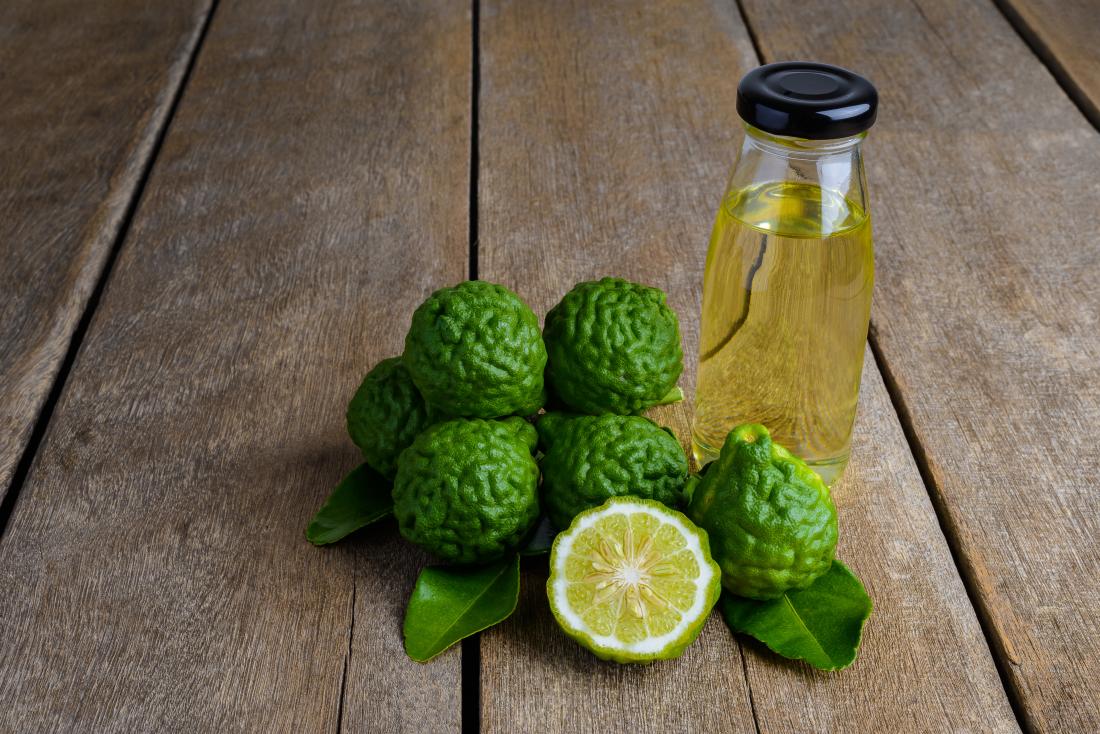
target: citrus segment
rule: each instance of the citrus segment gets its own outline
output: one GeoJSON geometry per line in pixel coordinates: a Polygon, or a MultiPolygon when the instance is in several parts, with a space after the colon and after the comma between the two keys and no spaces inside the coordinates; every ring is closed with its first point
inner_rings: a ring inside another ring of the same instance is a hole
{"type": "Polygon", "coordinates": [[[652,500],[616,496],[600,507],[577,514],[569,528],[558,536],[552,550],[547,588],[552,611],[565,632],[601,658],[622,662],[641,662],[678,657],[697,636],[720,593],[720,569],[710,556],[707,536],[682,514],[652,500]]]}

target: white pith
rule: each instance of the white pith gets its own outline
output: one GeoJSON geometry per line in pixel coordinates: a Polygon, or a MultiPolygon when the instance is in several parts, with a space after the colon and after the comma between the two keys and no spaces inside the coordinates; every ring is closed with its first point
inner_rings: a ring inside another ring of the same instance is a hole
{"type": "Polygon", "coordinates": [[[618,502],[605,511],[580,518],[569,533],[559,537],[554,555],[555,580],[552,588],[556,606],[563,619],[573,630],[589,637],[598,646],[614,650],[646,655],[658,653],[681,638],[708,610],[708,589],[714,578],[714,570],[705,557],[697,531],[687,526],[675,515],[641,504],[618,502]],[[565,564],[571,552],[575,538],[603,518],[616,514],[631,515],[640,513],[650,515],[662,523],[672,525],[685,540],[687,548],[696,559],[700,572],[695,581],[695,592],[691,607],[681,611],[681,620],[672,630],[660,636],[650,637],[629,644],[611,635],[600,635],[590,628],[571,607],[566,592],[570,584],[566,579],[565,564]]]}

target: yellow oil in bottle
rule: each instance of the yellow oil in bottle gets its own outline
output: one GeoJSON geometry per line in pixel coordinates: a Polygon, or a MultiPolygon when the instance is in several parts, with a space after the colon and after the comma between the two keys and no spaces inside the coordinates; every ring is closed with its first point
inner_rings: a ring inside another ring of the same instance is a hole
{"type": "Polygon", "coordinates": [[[770,430],[774,440],[806,460],[830,484],[846,467],[859,389],[873,287],[873,249],[869,216],[864,209],[844,196],[811,183],[784,181],[758,184],[727,194],[719,210],[709,246],[705,273],[700,353],[693,433],[694,456],[701,465],[716,458],[729,429],[746,422],[762,423],[770,430]]]}

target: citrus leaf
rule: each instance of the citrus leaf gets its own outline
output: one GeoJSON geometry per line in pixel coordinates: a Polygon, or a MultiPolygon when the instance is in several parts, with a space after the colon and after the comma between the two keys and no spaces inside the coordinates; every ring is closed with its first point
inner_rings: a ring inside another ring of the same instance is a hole
{"type": "Polygon", "coordinates": [[[408,604],[404,622],[405,649],[409,657],[418,662],[426,662],[462,639],[496,624],[510,616],[516,607],[519,595],[519,558],[518,553],[505,560],[479,567],[427,567],[421,572],[408,604]]]}
{"type": "Polygon", "coordinates": [[[318,546],[336,542],[356,530],[383,518],[392,513],[391,483],[364,463],[348,474],[337,486],[306,529],[306,539],[318,546]]]}
{"type": "Polygon", "coordinates": [[[670,390],[656,403],[652,407],[667,405],[678,403],[684,401],[684,394],[681,387],[675,386],[670,390]]]}
{"type": "Polygon", "coordinates": [[[686,505],[690,503],[695,490],[697,487],[701,479],[701,473],[699,474],[689,474],[685,483],[682,494],[683,494],[683,501],[686,505]]]}
{"type": "Polygon", "coordinates": [[[785,657],[804,660],[815,667],[824,670],[837,670],[847,667],[855,660],[861,640],[863,627],[872,610],[872,602],[860,580],[840,561],[834,560],[829,570],[806,589],[788,592],[778,599],[763,601],[750,600],[724,592],[721,603],[722,613],[732,631],[745,633],[761,641],[773,651],[785,657]]]}

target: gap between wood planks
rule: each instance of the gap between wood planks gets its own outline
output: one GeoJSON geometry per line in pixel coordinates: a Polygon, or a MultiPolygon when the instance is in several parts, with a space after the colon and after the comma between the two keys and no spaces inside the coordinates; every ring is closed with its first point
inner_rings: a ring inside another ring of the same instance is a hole
{"type": "MultiPolygon", "coordinates": [[[[480,75],[480,0],[471,0],[471,90],[469,192],[469,280],[478,279],[478,253],[479,113],[480,75]]],[[[481,666],[480,645],[481,634],[477,633],[461,642],[461,674],[460,678],[461,726],[463,734],[476,734],[481,728],[480,711],[481,700],[480,681],[481,666]]]]}
{"type": "Polygon", "coordinates": [[[126,239],[152,170],[187,86],[218,6],[218,0],[212,0],[177,86],[172,92],[171,100],[162,124],[156,132],[148,157],[142,165],[138,181],[128,202],[116,237],[106,258],[102,269],[69,342],[64,358],[33,428],[28,442],[16,465],[9,489],[0,506],[0,538],[5,533],[40,446],[94,314],[98,306],[119,254],[126,239]]]}
{"type": "Polygon", "coordinates": [[[352,654],[354,635],[355,613],[357,589],[356,580],[358,576],[357,569],[357,564],[353,564],[352,592],[349,613],[348,643],[343,663],[336,721],[336,733],[341,734],[343,729],[344,708],[347,685],[348,670],[352,654]]]}
{"type": "Polygon", "coordinates": [[[1008,0],[991,0],[1011,26],[1046,68],[1065,93],[1093,127],[1100,131],[1100,110],[1087,94],[1074,80],[1052,50],[1017,11],[1008,0]]]}
{"type": "MultiPolygon", "coordinates": [[[[741,654],[742,671],[746,690],[748,694],[750,709],[756,734],[761,734],[761,732],[752,687],[748,671],[748,665],[746,656],[742,647],[741,654]]],[[[740,647],[740,641],[737,641],[738,646],[740,647]]],[[[755,47],[755,39],[753,41],[755,47]]]]}

